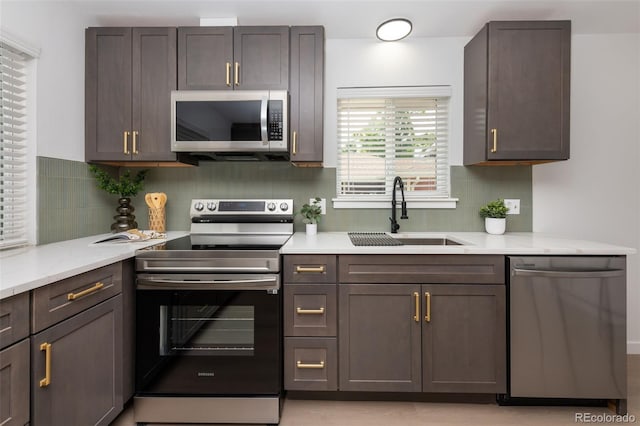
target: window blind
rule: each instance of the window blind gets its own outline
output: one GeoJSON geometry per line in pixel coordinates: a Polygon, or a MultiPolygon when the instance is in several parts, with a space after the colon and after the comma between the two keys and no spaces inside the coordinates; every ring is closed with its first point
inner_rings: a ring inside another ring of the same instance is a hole
{"type": "Polygon", "coordinates": [[[27,244],[27,157],[26,134],[27,130],[26,97],[26,62],[30,57],[0,40],[0,183],[0,248],[4,248],[27,244]]]}
{"type": "Polygon", "coordinates": [[[445,86],[431,87],[389,88],[361,88],[338,89],[338,138],[337,199],[390,199],[394,176],[400,176],[405,181],[405,197],[418,199],[445,198],[449,196],[448,138],[450,88],[445,86]]]}

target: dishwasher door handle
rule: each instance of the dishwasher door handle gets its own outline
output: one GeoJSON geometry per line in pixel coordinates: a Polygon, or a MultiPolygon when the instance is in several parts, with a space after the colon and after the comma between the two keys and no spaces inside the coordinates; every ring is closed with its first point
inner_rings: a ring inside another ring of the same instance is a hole
{"type": "Polygon", "coordinates": [[[551,278],[574,278],[578,279],[591,278],[606,278],[617,277],[626,275],[626,271],[622,269],[592,270],[550,270],[517,268],[512,268],[512,276],[548,277],[551,278]]]}

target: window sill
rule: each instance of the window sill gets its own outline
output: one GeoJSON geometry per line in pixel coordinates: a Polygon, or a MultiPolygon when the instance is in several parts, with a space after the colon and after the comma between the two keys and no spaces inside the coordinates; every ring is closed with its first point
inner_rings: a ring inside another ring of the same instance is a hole
{"type": "MultiPolygon", "coordinates": [[[[389,208],[391,204],[391,200],[370,199],[351,199],[343,198],[337,199],[332,199],[334,209],[384,209],[389,208]]],[[[433,198],[435,199],[407,200],[407,209],[455,209],[457,205],[458,199],[456,198],[433,198]]]]}

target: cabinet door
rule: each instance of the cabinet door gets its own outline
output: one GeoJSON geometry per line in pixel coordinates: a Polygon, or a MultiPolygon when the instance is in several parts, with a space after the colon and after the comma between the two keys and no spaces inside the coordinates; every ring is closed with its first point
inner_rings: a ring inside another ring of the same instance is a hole
{"type": "Polygon", "coordinates": [[[73,317],[43,331],[33,336],[31,353],[32,365],[32,383],[31,387],[33,406],[33,425],[108,425],[119,413],[122,409],[122,296],[118,295],[73,317]],[[47,375],[47,345],[49,345],[49,374],[47,375]],[[47,377],[50,379],[48,384],[41,381],[47,377]]]}
{"type": "Polygon", "coordinates": [[[125,161],[131,159],[131,134],[125,133],[131,131],[131,88],[132,84],[131,67],[131,28],[107,27],[109,28],[90,28],[86,29],[85,78],[85,161],[125,161]]]}
{"type": "Polygon", "coordinates": [[[178,31],[178,90],[199,90],[203,89],[218,90],[233,90],[233,27],[180,27],[178,31]]]}
{"type": "Polygon", "coordinates": [[[289,77],[289,27],[283,26],[267,26],[263,27],[234,27],[233,43],[234,71],[234,84],[236,89],[267,90],[288,89],[289,77]]]}
{"type": "Polygon", "coordinates": [[[421,350],[420,289],[420,285],[390,284],[339,284],[339,389],[345,391],[392,391],[421,392],[421,350]]]}
{"type": "Polygon", "coordinates": [[[488,33],[488,91],[486,147],[488,160],[559,160],[569,158],[570,39],[570,21],[522,22],[490,22],[488,33]]]}
{"type": "Polygon", "coordinates": [[[136,161],[176,161],[176,154],[171,152],[170,125],[170,98],[171,90],[175,90],[177,82],[176,28],[133,28],[132,43],[132,60],[133,64],[132,73],[132,138],[131,143],[132,159],[136,161]]]}
{"type": "Polygon", "coordinates": [[[506,330],[505,285],[462,285],[442,284],[442,285],[422,285],[423,311],[423,331],[422,342],[423,364],[423,391],[428,392],[486,393],[506,393],[506,330]]]}
{"type": "Polygon", "coordinates": [[[29,355],[29,339],[25,339],[20,342],[5,349],[0,352],[0,393],[1,397],[0,406],[0,424],[4,426],[22,426],[29,423],[30,398],[29,391],[30,364],[29,355]]]}
{"type": "Polygon", "coordinates": [[[323,94],[324,72],[324,28],[319,26],[311,27],[292,27],[290,52],[291,64],[290,101],[291,111],[290,115],[291,143],[290,157],[292,162],[323,162],[323,94]]]}

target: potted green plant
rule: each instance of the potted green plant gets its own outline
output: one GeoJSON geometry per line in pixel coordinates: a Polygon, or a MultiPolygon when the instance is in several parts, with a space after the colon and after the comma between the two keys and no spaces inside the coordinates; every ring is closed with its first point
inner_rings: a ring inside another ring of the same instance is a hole
{"type": "Polygon", "coordinates": [[[107,193],[120,196],[118,200],[119,205],[115,210],[119,213],[113,218],[117,221],[111,225],[112,232],[120,232],[137,228],[138,224],[135,220],[135,215],[132,214],[135,209],[130,203],[132,197],[136,195],[144,186],[144,180],[148,170],[141,170],[132,176],[131,171],[127,170],[116,179],[105,171],[94,165],[90,165],[89,170],[95,177],[99,188],[106,191],[107,193]]]}
{"type": "Polygon", "coordinates": [[[506,216],[508,209],[505,205],[503,199],[499,199],[492,201],[480,208],[479,215],[485,219],[485,229],[487,233],[499,235],[504,233],[506,228],[506,216]]]}
{"type": "Polygon", "coordinates": [[[302,216],[302,220],[306,225],[306,231],[307,235],[313,235],[317,234],[317,225],[319,221],[322,212],[321,205],[321,199],[318,197],[316,197],[311,204],[304,203],[298,215],[302,216]]]}

